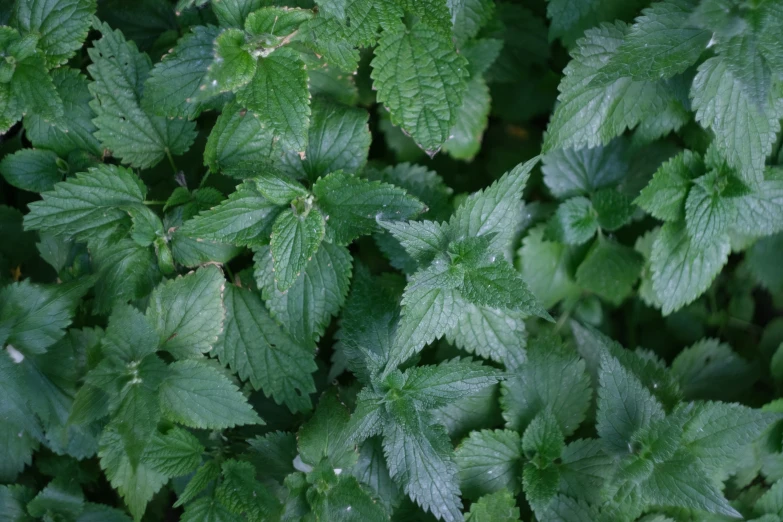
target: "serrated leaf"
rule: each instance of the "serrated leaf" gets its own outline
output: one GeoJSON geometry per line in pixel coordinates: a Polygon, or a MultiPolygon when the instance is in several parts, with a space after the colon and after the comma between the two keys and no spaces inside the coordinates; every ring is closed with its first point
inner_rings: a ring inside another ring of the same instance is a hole
{"type": "Polygon", "coordinates": [[[677,221],[685,218],[685,202],[692,180],[697,178],[704,174],[704,166],[699,155],[689,150],[685,150],[659,167],[651,181],[641,192],[635,203],[657,218],[666,221],[677,221]]]}
{"type": "Polygon", "coordinates": [[[168,281],[157,287],[150,298],[150,303],[146,315],[159,334],[162,349],[168,351],[177,358],[199,358],[201,353],[211,351],[224,327],[225,311],[223,298],[226,282],[220,269],[213,266],[201,268],[182,277],[168,281]]]}
{"type": "Polygon", "coordinates": [[[240,516],[232,513],[220,502],[216,498],[202,497],[188,504],[185,509],[180,520],[183,522],[238,522],[241,520],[240,516]]]}
{"type": "Polygon", "coordinates": [[[13,22],[22,34],[33,33],[39,36],[38,48],[46,55],[47,65],[50,67],[59,65],[67,61],[83,44],[91,25],[92,18],[96,10],[96,0],[57,0],[53,1],[39,0],[22,0],[16,3],[16,8],[13,15],[13,22]]]}
{"type": "Polygon", "coordinates": [[[195,26],[193,30],[178,41],[176,46],[152,69],[144,86],[144,95],[142,99],[142,107],[151,113],[163,116],[193,119],[199,115],[204,108],[199,95],[200,87],[205,81],[209,66],[213,58],[213,43],[219,33],[219,29],[209,26],[195,26]]]}
{"type": "Polygon", "coordinates": [[[245,166],[268,163],[272,160],[275,143],[272,129],[265,126],[255,114],[243,108],[235,102],[231,102],[224,107],[222,112],[211,131],[204,152],[204,162],[212,172],[224,171],[228,175],[235,177],[235,172],[242,172],[245,166]],[[232,170],[232,167],[238,167],[237,171],[232,170]]]}
{"type": "Polygon", "coordinates": [[[400,28],[384,32],[375,51],[375,57],[372,63],[374,86],[378,93],[378,100],[390,110],[392,122],[408,133],[426,151],[431,154],[436,153],[448,138],[450,129],[454,122],[466,87],[467,61],[457,54],[449,41],[423,24],[419,24],[410,29],[400,28]]]}
{"type": "Polygon", "coordinates": [[[466,514],[465,522],[519,522],[520,518],[520,511],[516,506],[514,497],[507,491],[498,491],[498,492],[484,496],[475,503],[471,505],[470,511],[466,514]]]}
{"type": "Polygon", "coordinates": [[[101,165],[66,181],[56,184],[53,191],[42,194],[43,200],[29,204],[30,211],[25,217],[25,228],[51,233],[57,236],[62,235],[80,240],[105,240],[116,232],[118,227],[130,225],[129,215],[120,207],[142,204],[146,194],[146,188],[139,178],[130,170],[112,165],[101,165]]]}
{"type": "Polygon", "coordinates": [[[55,478],[27,504],[27,510],[29,514],[35,517],[43,517],[48,514],[56,513],[62,516],[66,516],[74,517],[82,512],[84,505],[84,496],[79,486],[63,478],[55,478]]]}
{"type": "Polygon", "coordinates": [[[575,353],[570,353],[562,347],[551,349],[538,341],[529,347],[527,363],[514,369],[514,373],[501,384],[501,405],[507,427],[523,431],[541,411],[548,408],[558,420],[560,428],[566,436],[572,434],[584,419],[592,399],[590,379],[585,370],[585,363],[575,353]]]}
{"type": "Polygon", "coordinates": [[[618,305],[629,296],[635,283],[639,277],[644,261],[641,255],[631,248],[612,241],[598,238],[576,271],[576,282],[582,287],[613,303],[618,305]]]}
{"type": "Polygon", "coordinates": [[[451,19],[453,27],[453,33],[459,45],[475,37],[483,26],[488,23],[494,13],[495,4],[487,0],[447,0],[447,5],[451,14],[451,19]]]}
{"type": "Polygon", "coordinates": [[[590,201],[583,197],[575,197],[567,200],[559,205],[550,223],[550,231],[554,239],[566,244],[579,245],[589,241],[595,234],[598,228],[597,216],[590,201]]]}
{"type": "Polygon", "coordinates": [[[171,375],[161,384],[160,391],[161,408],[165,417],[171,420],[193,428],[223,429],[246,424],[259,424],[263,422],[234,384],[207,362],[198,360],[188,360],[174,362],[169,367],[171,375]]]}
{"type": "Polygon", "coordinates": [[[718,242],[723,242],[722,237],[726,234],[735,215],[736,211],[733,200],[722,195],[716,186],[720,182],[718,173],[713,171],[693,181],[694,185],[689,192],[685,204],[685,215],[686,227],[692,246],[698,250],[718,242]]]}
{"type": "Polygon", "coordinates": [[[730,248],[728,240],[724,239],[701,249],[695,248],[688,236],[685,227],[681,224],[666,223],[662,228],[653,245],[651,261],[653,288],[660,301],[664,315],[668,315],[693,301],[705,291],[726,262],[730,248]]]}
{"type": "Polygon", "coordinates": [[[544,182],[555,197],[562,199],[573,196],[582,195],[589,195],[596,190],[616,184],[625,176],[629,167],[627,156],[627,143],[622,139],[615,139],[605,145],[578,149],[567,148],[553,151],[543,156],[541,169],[544,175],[544,182]]]}
{"type": "Polygon", "coordinates": [[[616,55],[628,32],[628,27],[621,21],[588,30],[572,52],[572,60],[565,70],[565,78],[561,80],[559,102],[548,127],[544,145],[545,152],[558,148],[571,148],[594,147],[608,142],[628,129],[636,128],[646,117],[663,112],[669,103],[676,100],[673,93],[661,81],[636,80],[628,76],[608,77],[602,75],[602,70],[616,55]]]}
{"type": "Polygon", "coordinates": [[[285,293],[301,275],[303,269],[309,263],[321,244],[326,230],[326,224],[323,214],[316,208],[305,210],[305,215],[299,215],[290,209],[284,210],[276,219],[272,229],[270,245],[274,268],[274,279],[278,290],[285,293]]]}
{"type": "Polygon", "coordinates": [[[551,320],[550,316],[542,307],[528,288],[526,284],[512,266],[503,259],[489,264],[482,264],[465,270],[462,282],[458,288],[463,298],[479,306],[487,306],[521,312],[528,315],[535,315],[544,319],[551,320]]]}
{"type": "Polygon", "coordinates": [[[212,9],[221,26],[230,27],[243,28],[246,19],[249,14],[262,7],[264,0],[216,0],[211,3],[212,9]]]}
{"type": "Polygon", "coordinates": [[[49,121],[58,121],[63,115],[63,103],[46,68],[44,57],[39,54],[32,54],[21,60],[16,64],[10,86],[12,95],[23,113],[35,114],[49,121]]]}
{"type": "Polygon", "coordinates": [[[656,398],[648,391],[636,377],[623,367],[617,359],[609,355],[603,355],[599,370],[598,410],[596,416],[596,429],[607,450],[623,455],[631,452],[630,444],[631,438],[638,430],[649,427],[653,422],[663,419],[665,415],[663,408],[656,398]]]}
{"type": "Polygon", "coordinates": [[[469,360],[461,360],[457,358],[437,365],[420,366],[409,369],[404,373],[406,380],[400,392],[407,397],[422,404],[427,409],[441,406],[467,396],[495,383],[501,378],[496,369],[474,361],[469,360]]]}
{"type": "Polygon", "coordinates": [[[22,149],[13,154],[6,155],[0,163],[0,173],[10,185],[20,189],[35,192],[51,191],[57,182],[62,181],[63,175],[58,164],[58,157],[54,152],[37,149],[22,149]]]}
{"type": "Polygon", "coordinates": [[[369,233],[376,229],[378,220],[406,220],[424,211],[424,205],[401,189],[389,184],[366,180],[341,172],[336,172],[316,181],[312,190],[317,199],[317,204],[329,219],[328,223],[337,244],[348,244],[358,237],[369,233]]]}
{"type": "MultiPolygon", "coordinates": [[[[751,184],[762,180],[765,159],[771,152],[775,137],[780,129],[779,117],[783,112],[783,107],[770,91],[758,101],[745,85],[757,85],[759,77],[740,75],[721,57],[713,57],[701,64],[692,86],[691,95],[698,122],[715,133],[715,144],[730,166],[738,170],[744,180],[751,184]]],[[[764,74],[763,65],[754,64],[757,70],[747,71],[752,75],[764,74]]]]}
{"type": "Polygon", "coordinates": [[[274,517],[279,510],[279,501],[260,483],[255,478],[253,466],[246,462],[241,462],[232,459],[222,463],[223,481],[216,490],[215,497],[231,512],[236,515],[245,515],[249,518],[256,520],[261,520],[274,517]]]}
{"type": "Polygon", "coordinates": [[[102,152],[102,147],[93,134],[96,128],[92,121],[95,115],[89,105],[92,96],[89,91],[87,78],[77,70],[66,67],[61,67],[50,72],[56,89],[63,102],[64,115],[58,122],[50,122],[35,113],[26,115],[24,122],[26,134],[35,147],[48,149],[63,157],[75,149],[83,150],[98,157],[102,152]]]}
{"type": "Polygon", "coordinates": [[[753,386],[758,374],[751,364],[737,354],[726,344],[714,339],[704,339],[680,352],[671,363],[671,371],[678,378],[683,394],[687,399],[694,400],[699,399],[703,400],[712,399],[730,400],[737,399],[741,393],[753,386]]]}
{"type": "Polygon", "coordinates": [[[484,495],[508,489],[514,494],[520,490],[520,477],[522,469],[521,438],[517,432],[510,430],[482,430],[472,432],[469,437],[464,440],[456,450],[455,458],[460,470],[460,476],[462,492],[467,498],[476,499],[484,495]]]}
{"type": "Polygon", "coordinates": [[[248,181],[236,187],[238,189],[219,205],[201,213],[193,219],[186,222],[180,230],[181,233],[199,240],[204,240],[230,243],[242,246],[258,245],[267,243],[274,222],[281,210],[279,206],[269,201],[259,193],[254,182],[248,181]]]}
{"type": "Polygon", "coordinates": [[[40,354],[65,335],[65,329],[71,322],[80,300],[90,287],[91,283],[89,279],[66,284],[52,285],[36,285],[27,280],[10,284],[0,290],[0,343],[13,347],[15,352],[23,359],[25,355],[40,354]]]}
{"type": "Polygon", "coordinates": [[[532,292],[545,308],[550,308],[563,299],[576,294],[578,290],[571,273],[571,254],[568,247],[557,242],[544,240],[545,227],[539,226],[529,232],[522,242],[522,246],[518,251],[518,259],[517,266],[532,292]]]}
{"type": "Polygon", "coordinates": [[[628,76],[638,80],[648,80],[652,81],[670,77],[683,72],[697,61],[699,57],[706,49],[711,37],[710,32],[689,24],[694,2],[687,0],[670,0],[663,2],[659,2],[644,10],[629,30],[624,41],[602,73],[607,75],[628,76]]]}
{"type": "Polygon", "coordinates": [[[454,460],[452,448],[446,432],[440,424],[428,425],[427,421],[417,412],[407,410],[405,418],[398,418],[384,429],[384,450],[391,477],[401,485],[408,496],[423,508],[446,522],[458,521],[462,519],[461,508],[462,504],[459,498],[458,470],[454,460]]]}
{"type": "Polygon", "coordinates": [[[310,123],[310,96],[307,88],[308,84],[307,75],[304,64],[296,52],[287,47],[282,47],[266,57],[259,59],[255,74],[248,84],[236,94],[238,101],[255,113],[272,129],[279,141],[280,146],[287,150],[298,152],[305,152],[308,141],[307,129],[310,123]]]}
{"type": "Polygon", "coordinates": [[[450,131],[448,139],[443,145],[443,150],[456,159],[471,161],[480,150],[483,134],[487,127],[491,101],[489,88],[481,76],[474,76],[468,83],[460,106],[457,110],[454,124],[450,131]]]}
{"type": "Polygon", "coordinates": [[[95,303],[96,312],[108,314],[114,305],[147,296],[160,281],[162,276],[157,263],[153,249],[140,246],[135,242],[129,239],[124,239],[104,247],[96,249],[93,255],[93,260],[98,276],[95,287],[96,298],[95,303]]]}
{"type": "Polygon", "coordinates": [[[773,168],[766,171],[764,180],[757,184],[749,194],[734,198],[734,203],[737,211],[736,220],[731,227],[738,232],[752,236],[773,234],[783,230],[783,182],[783,173],[782,169],[773,168]]]}
{"type": "Polygon", "coordinates": [[[246,48],[246,37],[245,32],[239,29],[227,29],[219,34],[214,40],[214,60],[208,68],[201,90],[206,91],[210,94],[216,94],[220,92],[235,91],[245,86],[250,82],[257,70],[257,60],[246,48]]]}
{"type": "Polygon", "coordinates": [[[457,347],[485,358],[504,363],[507,368],[514,368],[523,362],[526,357],[526,333],[523,313],[476,305],[464,302],[456,327],[446,332],[446,339],[457,347]]]}
{"type": "Polygon", "coordinates": [[[316,369],[311,346],[293,341],[271,318],[259,296],[254,292],[228,284],[224,293],[226,312],[225,327],[215,348],[215,352],[222,364],[226,364],[244,380],[249,380],[255,389],[261,389],[280,404],[284,403],[293,412],[307,410],[312,406],[308,395],[316,391],[312,375],[316,369]]]}
{"type": "Polygon", "coordinates": [[[289,290],[284,293],[279,291],[276,286],[272,269],[272,258],[268,248],[258,249],[254,257],[256,266],[255,278],[261,290],[265,302],[272,315],[283,327],[293,339],[306,345],[320,338],[323,334],[332,316],[336,315],[342,307],[348,291],[352,262],[352,258],[346,248],[324,242],[289,290]]]}
{"type": "Polygon", "coordinates": [[[189,502],[205,489],[213,481],[219,478],[220,474],[220,468],[219,463],[214,460],[209,460],[199,467],[184,489],[179,495],[177,502],[175,502],[174,507],[178,507],[189,502]]]}
{"type": "Polygon", "coordinates": [[[120,31],[113,31],[107,24],[101,24],[96,27],[102,32],[102,38],[93,42],[93,46],[88,51],[93,63],[87,68],[94,81],[88,85],[95,99],[89,105],[97,115],[93,121],[98,129],[95,134],[102,144],[125,163],[135,167],[146,168],[155,165],[168,154],[179,155],[187,151],[195,138],[195,124],[186,121],[150,115],[141,108],[140,101],[144,83],[148,77],[152,66],[148,56],[138,51],[135,43],[127,41],[120,31]]]}
{"type": "Polygon", "coordinates": [[[123,445],[119,435],[115,432],[106,430],[101,437],[98,455],[100,459],[100,464],[112,486],[118,490],[136,521],[141,519],[152,496],[164,486],[168,479],[165,475],[154,471],[141,463],[134,468],[123,451],[123,445]]]}
{"type": "Polygon", "coordinates": [[[346,106],[332,102],[323,97],[315,97],[312,103],[312,116],[308,132],[307,147],[303,158],[295,151],[288,151],[282,158],[286,171],[298,178],[306,178],[314,182],[320,177],[341,170],[350,174],[359,174],[366,164],[371,140],[368,124],[369,115],[366,110],[346,106]]]}
{"type": "Polygon", "coordinates": [[[142,462],[154,470],[170,477],[175,477],[185,475],[195,470],[201,465],[204,448],[196,437],[184,429],[178,428],[172,428],[166,434],[155,433],[148,445],[142,457],[142,462]]]}
{"type": "Polygon", "coordinates": [[[320,399],[315,412],[308,422],[301,427],[297,434],[299,454],[303,462],[315,467],[325,458],[330,467],[338,469],[350,468],[357,459],[352,445],[348,444],[349,434],[347,430],[350,419],[350,413],[335,392],[326,392],[320,399]]]}

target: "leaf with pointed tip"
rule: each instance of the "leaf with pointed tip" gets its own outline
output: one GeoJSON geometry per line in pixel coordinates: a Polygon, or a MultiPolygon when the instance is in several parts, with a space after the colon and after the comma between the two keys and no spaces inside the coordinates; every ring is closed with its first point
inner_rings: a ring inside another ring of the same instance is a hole
{"type": "Polygon", "coordinates": [[[223,298],[226,282],[220,269],[214,266],[210,266],[166,282],[156,288],[152,294],[146,314],[158,333],[162,349],[168,351],[177,358],[199,358],[202,353],[210,351],[214,346],[224,328],[225,310],[223,298]]]}
{"type": "Polygon", "coordinates": [[[471,161],[480,150],[483,135],[488,123],[491,102],[489,88],[483,78],[476,76],[468,82],[461,104],[457,111],[454,124],[450,131],[448,139],[443,145],[443,150],[456,159],[471,161]]]}
{"type": "Polygon", "coordinates": [[[620,244],[614,241],[600,237],[595,242],[577,270],[576,275],[576,282],[585,289],[592,292],[614,304],[618,305],[630,295],[634,285],[640,275],[644,261],[641,255],[633,249],[620,244]]]}
{"type": "Polygon", "coordinates": [[[248,15],[262,7],[264,0],[212,0],[211,7],[221,26],[228,27],[243,28],[248,15]]]}
{"type": "Polygon", "coordinates": [[[0,163],[0,173],[10,185],[20,189],[35,192],[51,191],[57,182],[62,181],[63,175],[58,164],[58,157],[54,152],[37,149],[22,149],[13,154],[6,155],[0,163]]]}
{"type": "Polygon", "coordinates": [[[185,475],[197,469],[201,463],[204,448],[196,437],[186,430],[174,427],[164,434],[155,433],[142,456],[142,462],[154,470],[170,477],[175,477],[185,475]]]}
{"type": "Polygon", "coordinates": [[[308,143],[308,127],[310,123],[310,96],[308,90],[307,72],[304,63],[295,51],[287,47],[281,47],[268,56],[259,59],[255,74],[247,85],[237,93],[237,100],[260,117],[274,132],[280,146],[287,150],[304,153],[308,143]]]}
{"type": "Polygon", "coordinates": [[[518,492],[520,488],[520,479],[522,468],[521,438],[517,432],[510,430],[482,430],[472,432],[469,437],[464,440],[456,450],[455,458],[460,470],[460,475],[462,491],[465,496],[475,500],[481,496],[506,489],[514,493],[518,492]]]}
{"type": "Polygon", "coordinates": [[[58,66],[67,61],[82,45],[90,28],[92,18],[96,10],[96,0],[23,0],[17,2],[13,17],[13,25],[19,29],[22,34],[33,33],[39,36],[38,48],[44,53],[49,67],[58,66]]]}
{"type": "Polygon", "coordinates": [[[152,67],[149,57],[138,51],[135,43],[126,41],[121,32],[113,30],[105,23],[100,23],[97,27],[103,38],[93,41],[93,46],[88,51],[93,63],[87,68],[94,81],[88,85],[94,97],[90,106],[97,115],[93,121],[98,129],[95,134],[102,144],[125,163],[135,167],[144,168],[152,167],[167,155],[181,155],[189,149],[196,136],[195,123],[151,115],[144,111],[140,104],[143,87],[152,67]]]}
{"type": "Polygon", "coordinates": [[[248,175],[255,175],[259,166],[272,162],[275,143],[271,127],[266,126],[255,114],[245,109],[235,102],[231,102],[224,107],[209,135],[204,152],[204,164],[208,166],[211,172],[223,171],[227,175],[237,178],[236,174],[249,170],[248,175]]]}
{"type": "Polygon", "coordinates": [[[467,61],[454,50],[450,41],[424,24],[418,24],[409,29],[402,27],[384,32],[375,51],[375,57],[372,63],[374,87],[378,92],[378,100],[390,110],[392,123],[401,127],[426,151],[431,154],[436,153],[448,138],[450,129],[455,122],[467,83],[467,61]]]}
{"type": "Polygon", "coordinates": [[[655,217],[665,221],[676,221],[684,219],[686,197],[692,181],[704,174],[704,167],[700,155],[689,150],[685,150],[659,167],[653,178],[636,199],[635,203],[655,217]]]}
{"type": "Polygon", "coordinates": [[[169,366],[170,376],[163,381],[160,388],[161,408],[165,417],[171,420],[193,428],[223,429],[245,424],[264,424],[236,386],[213,366],[204,360],[188,360],[174,362],[169,366]]]}
{"type": "Polygon", "coordinates": [[[322,242],[326,229],[326,223],[323,215],[318,209],[312,208],[304,216],[298,215],[291,209],[286,209],[277,217],[273,226],[270,245],[273,262],[274,277],[278,291],[284,292],[288,290],[301,275],[303,269],[310,261],[322,242]]]}
{"type": "Polygon", "coordinates": [[[309,395],[316,392],[312,374],[316,369],[312,348],[307,344],[295,342],[274,322],[257,293],[229,284],[225,290],[226,321],[225,327],[215,348],[215,352],[222,364],[226,364],[244,380],[249,380],[255,389],[261,389],[279,404],[284,403],[292,412],[303,411],[311,407],[309,395]]]}

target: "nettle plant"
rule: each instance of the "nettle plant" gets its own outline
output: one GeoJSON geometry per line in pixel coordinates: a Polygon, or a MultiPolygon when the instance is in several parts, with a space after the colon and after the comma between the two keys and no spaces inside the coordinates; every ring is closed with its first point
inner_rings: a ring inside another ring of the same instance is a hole
{"type": "Polygon", "coordinates": [[[0,5],[0,516],[9,521],[103,522],[181,520],[187,522],[292,521],[643,522],[783,522],[783,90],[783,4],[780,0],[536,1],[520,4],[488,0],[7,0],[0,5]]]}

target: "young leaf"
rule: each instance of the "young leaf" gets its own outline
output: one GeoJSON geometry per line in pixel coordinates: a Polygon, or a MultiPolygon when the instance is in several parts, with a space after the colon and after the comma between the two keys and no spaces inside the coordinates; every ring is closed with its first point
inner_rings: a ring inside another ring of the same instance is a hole
{"type": "Polygon", "coordinates": [[[200,466],[204,449],[195,436],[182,428],[172,428],[166,434],[157,433],[153,436],[142,457],[142,462],[154,470],[170,477],[175,477],[185,475],[195,470],[200,466]]]}
{"type": "Polygon", "coordinates": [[[235,102],[231,102],[224,107],[209,135],[204,152],[204,164],[213,172],[224,171],[226,175],[236,177],[235,173],[240,172],[244,173],[246,166],[254,166],[250,171],[254,175],[258,169],[255,165],[268,163],[272,161],[275,142],[271,129],[266,127],[255,114],[243,108],[235,102]]]}
{"type": "Polygon", "coordinates": [[[704,166],[699,155],[689,150],[685,150],[659,167],[650,183],[643,189],[635,203],[655,217],[665,221],[678,221],[685,218],[685,203],[691,181],[704,174],[704,166]]]}
{"type": "Polygon", "coordinates": [[[405,396],[424,405],[428,409],[444,405],[471,394],[497,382],[499,378],[498,372],[494,369],[477,362],[466,360],[455,359],[438,365],[420,366],[409,369],[404,373],[407,379],[401,391],[405,396]]]}
{"type": "Polygon", "coordinates": [[[629,167],[627,159],[627,143],[621,138],[617,138],[605,145],[588,148],[573,149],[569,148],[553,151],[543,156],[541,169],[544,175],[544,182],[555,197],[561,199],[578,195],[589,195],[596,190],[614,185],[624,178],[629,167]]]}
{"type": "Polygon", "coordinates": [[[520,511],[516,506],[514,497],[507,491],[500,491],[484,496],[472,505],[465,518],[466,522],[519,522],[520,518],[520,511]]]}
{"type": "Polygon", "coordinates": [[[418,24],[409,29],[400,27],[384,32],[375,51],[372,76],[379,101],[387,107],[391,114],[392,122],[410,134],[417,144],[430,154],[436,153],[448,138],[466,87],[467,61],[457,54],[448,40],[425,25],[418,24]]]}
{"type": "Polygon", "coordinates": [[[270,246],[274,267],[274,277],[278,291],[285,292],[290,288],[301,274],[302,270],[312,259],[324,237],[326,224],[323,214],[316,208],[305,210],[305,215],[298,215],[291,209],[284,210],[277,218],[273,225],[270,246]]]}
{"type": "Polygon", "coordinates": [[[224,429],[239,425],[263,423],[235,385],[206,361],[198,360],[175,361],[169,368],[171,375],[161,384],[160,393],[161,408],[165,417],[173,421],[194,428],[224,429]]]}

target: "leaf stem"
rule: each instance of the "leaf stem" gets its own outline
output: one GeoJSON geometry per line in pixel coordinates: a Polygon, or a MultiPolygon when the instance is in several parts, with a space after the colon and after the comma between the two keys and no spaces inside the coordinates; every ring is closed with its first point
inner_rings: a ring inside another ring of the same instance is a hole
{"type": "Polygon", "coordinates": [[[162,205],[166,205],[167,201],[159,200],[152,200],[148,201],[144,201],[143,203],[148,206],[162,205]]]}
{"type": "Polygon", "coordinates": [[[172,156],[167,146],[165,150],[166,155],[175,175],[179,172],[172,156]]]}

